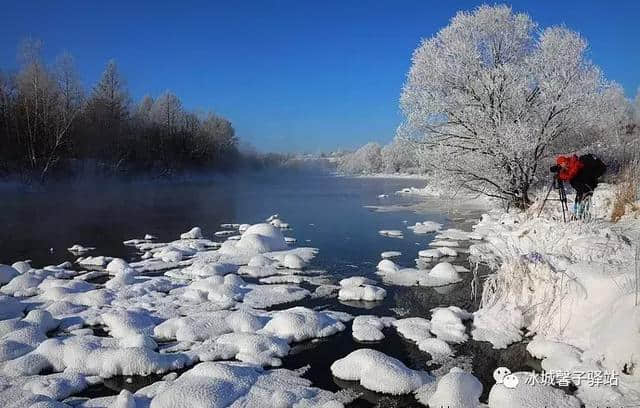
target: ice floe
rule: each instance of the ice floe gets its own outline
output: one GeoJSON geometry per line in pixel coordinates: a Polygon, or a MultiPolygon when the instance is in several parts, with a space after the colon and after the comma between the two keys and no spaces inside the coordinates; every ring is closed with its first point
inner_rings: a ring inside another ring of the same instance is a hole
{"type": "Polygon", "coordinates": [[[401,256],[403,254],[399,251],[386,251],[381,253],[381,258],[385,259],[388,258],[392,258],[401,256]]]}
{"type": "Polygon", "coordinates": [[[417,222],[414,226],[409,226],[406,228],[412,230],[416,234],[426,234],[436,232],[442,228],[442,224],[436,222],[430,221],[425,221],[423,222],[417,222]]]}
{"type": "Polygon", "coordinates": [[[331,371],[334,376],[343,380],[358,381],[363,387],[373,391],[396,395],[411,393],[427,382],[433,381],[432,377],[426,372],[409,369],[400,361],[376,350],[368,349],[358,349],[345,357],[334,362],[331,366],[331,371]]]}
{"type": "Polygon", "coordinates": [[[378,317],[370,315],[361,315],[355,317],[352,324],[352,335],[355,340],[366,342],[379,341],[384,339],[383,329],[392,325],[395,320],[393,317],[378,317]]]}

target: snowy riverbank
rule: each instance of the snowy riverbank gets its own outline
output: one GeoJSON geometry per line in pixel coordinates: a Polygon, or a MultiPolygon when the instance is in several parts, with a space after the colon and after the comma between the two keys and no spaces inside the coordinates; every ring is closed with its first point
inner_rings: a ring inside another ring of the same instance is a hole
{"type": "MultiPolygon", "coordinates": [[[[539,218],[537,204],[526,213],[495,211],[485,214],[473,230],[484,237],[485,242],[471,246],[471,257],[477,262],[485,262],[497,268],[497,272],[489,276],[483,284],[482,308],[474,314],[472,337],[477,340],[490,341],[497,349],[533,336],[526,349],[534,356],[542,360],[542,368],[556,378],[556,384],[576,387],[575,396],[588,407],[603,406],[636,406],[640,401],[640,307],[637,303],[637,255],[640,232],[640,222],[632,213],[615,224],[610,222],[614,193],[614,186],[601,185],[594,194],[592,210],[595,219],[589,222],[575,221],[564,223],[555,202],[550,204],[539,218]]],[[[499,398],[490,395],[489,406],[499,398]]]]}

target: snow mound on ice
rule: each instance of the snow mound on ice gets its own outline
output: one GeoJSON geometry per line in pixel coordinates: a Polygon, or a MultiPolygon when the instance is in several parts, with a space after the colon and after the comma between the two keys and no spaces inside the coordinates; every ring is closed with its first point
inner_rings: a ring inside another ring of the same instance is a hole
{"type": "Polygon", "coordinates": [[[295,254],[286,254],[284,258],[283,265],[285,268],[292,269],[302,269],[305,267],[305,263],[303,259],[299,256],[295,254]]]}
{"type": "Polygon", "coordinates": [[[353,319],[352,332],[353,338],[359,341],[379,341],[385,338],[382,332],[383,328],[391,326],[396,319],[392,317],[378,317],[370,315],[356,316],[354,320],[353,319]]]}
{"type": "Polygon", "coordinates": [[[19,273],[16,269],[11,266],[0,264],[0,286],[8,283],[14,278],[19,275],[19,273]]]}
{"type": "Polygon", "coordinates": [[[202,231],[201,231],[200,227],[193,227],[192,229],[187,232],[183,233],[180,235],[180,239],[186,240],[191,239],[202,239],[203,237],[202,231]]]}
{"type": "Polygon", "coordinates": [[[473,339],[477,341],[488,341],[497,349],[505,348],[510,344],[522,340],[522,329],[525,325],[521,311],[514,305],[510,303],[498,303],[490,307],[482,308],[474,313],[472,335],[473,339]]]}
{"type": "Polygon", "coordinates": [[[409,226],[406,228],[412,230],[416,234],[426,234],[436,232],[440,230],[442,226],[442,224],[436,222],[430,221],[426,221],[422,222],[417,222],[414,226],[409,226]]]}
{"type": "Polygon", "coordinates": [[[456,367],[454,367],[438,381],[435,392],[430,392],[422,393],[420,389],[416,394],[418,401],[425,405],[432,407],[478,408],[480,405],[479,399],[482,393],[483,387],[480,381],[474,376],[456,367]]]}
{"type": "Polygon", "coordinates": [[[375,301],[383,300],[386,295],[386,290],[377,286],[366,284],[356,286],[352,285],[342,286],[338,294],[338,299],[345,301],[352,300],[375,301]]]}
{"type": "Polygon", "coordinates": [[[532,381],[527,381],[532,374],[523,372],[517,372],[513,374],[518,378],[518,385],[514,388],[509,388],[502,384],[496,384],[491,388],[488,399],[488,404],[490,408],[536,408],[543,407],[566,408],[578,408],[582,405],[577,398],[566,394],[563,390],[551,387],[551,386],[532,381]]]}
{"type": "Polygon", "coordinates": [[[290,407],[295,406],[300,408],[341,406],[339,396],[311,386],[311,382],[300,377],[302,373],[289,370],[274,370],[264,371],[257,367],[248,364],[204,362],[197,365],[173,381],[168,381],[160,387],[150,403],[150,408],[181,408],[204,407],[219,408],[232,406],[261,407],[290,407]]]}
{"type": "Polygon", "coordinates": [[[379,262],[377,266],[377,270],[384,273],[390,273],[397,272],[400,268],[392,261],[388,259],[384,259],[379,262]]]}
{"type": "Polygon", "coordinates": [[[402,231],[398,230],[380,230],[379,233],[381,235],[389,237],[398,238],[403,238],[403,234],[402,231]]]}
{"type": "Polygon", "coordinates": [[[336,361],[331,366],[331,371],[334,376],[343,380],[358,381],[363,387],[373,391],[396,395],[411,393],[427,382],[432,381],[431,377],[425,372],[411,370],[400,361],[376,350],[368,349],[359,349],[336,361]]]}
{"type": "Polygon", "coordinates": [[[388,258],[392,258],[401,256],[403,254],[399,251],[385,251],[381,253],[381,258],[385,259],[388,258]]]}
{"type": "Polygon", "coordinates": [[[340,321],[329,313],[325,312],[319,312],[303,307],[296,307],[286,310],[275,312],[270,320],[260,332],[270,334],[284,339],[290,342],[298,342],[313,338],[327,337],[345,329],[345,325],[340,321]]]}
{"type": "Polygon", "coordinates": [[[465,332],[466,329],[462,321],[471,318],[471,314],[455,306],[451,306],[447,308],[438,308],[432,309],[431,326],[430,331],[439,338],[439,339],[449,343],[462,343],[464,342],[469,338],[465,332]]]}

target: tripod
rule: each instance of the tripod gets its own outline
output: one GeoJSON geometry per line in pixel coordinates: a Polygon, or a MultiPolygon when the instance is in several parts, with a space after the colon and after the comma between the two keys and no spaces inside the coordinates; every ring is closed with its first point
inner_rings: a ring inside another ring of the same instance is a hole
{"type": "Polygon", "coordinates": [[[563,220],[566,224],[566,215],[569,211],[568,208],[566,192],[563,182],[555,176],[552,181],[544,200],[541,206],[538,216],[540,216],[543,210],[544,206],[548,200],[560,201],[563,215],[563,220]],[[554,188],[558,191],[558,199],[549,199],[549,195],[554,188]]]}

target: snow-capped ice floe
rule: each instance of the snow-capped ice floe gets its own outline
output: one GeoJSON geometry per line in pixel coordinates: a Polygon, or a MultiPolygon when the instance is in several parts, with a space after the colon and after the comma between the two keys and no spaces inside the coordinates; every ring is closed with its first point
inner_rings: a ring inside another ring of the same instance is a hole
{"type": "Polygon", "coordinates": [[[416,391],[416,399],[423,404],[432,407],[480,408],[480,404],[479,399],[482,393],[483,387],[479,380],[471,374],[466,372],[459,368],[455,367],[439,379],[437,383],[430,383],[422,387],[416,391]]]}
{"type": "Polygon", "coordinates": [[[180,239],[188,240],[189,239],[202,239],[203,235],[200,227],[193,227],[192,229],[187,232],[183,233],[180,235],[180,239]]]}
{"type": "Polygon", "coordinates": [[[97,375],[104,378],[108,378],[117,375],[146,375],[165,372],[180,369],[191,361],[185,354],[160,354],[147,347],[124,347],[119,340],[107,337],[98,337],[90,335],[81,335],[62,338],[50,338],[40,343],[36,349],[20,357],[6,362],[3,368],[4,374],[10,376],[35,375],[47,369],[53,368],[57,372],[67,370],[87,375],[97,375]]]}
{"type": "Polygon", "coordinates": [[[414,226],[409,226],[406,228],[412,230],[416,234],[426,234],[436,232],[440,230],[442,226],[442,224],[436,222],[430,221],[426,221],[422,222],[417,222],[414,226]]]}
{"type": "Polygon", "coordinates": [[[482,240],[483,236],[481,234],[474,232],[470,232],[464,231],[457,229],[446,229],[448,230],[441,231],[437,234],[435,238],[439,240],[466,241],[464,240],[482,240]]]}
{"type": "Polygon", "coordinates": [[[435,259],[440,258],[444,256],[442,252],[438,249],[437,248],[435,249],[429,249],[421,250],[418,252],[418,256],[422,258],[435,259]]]}
{"type": "Polygon", "coordinates": [[[32,269],[32,267],[30,264],[31,261],[27,260],[25,261],[20,261],[16,262],[11,265],[14,269],[20,273],[24,273],[32,269]]]}
{"type": "Polygon", "coordinates": [[[301,300],[310,295],[310,292],[306,289],[293,285],[247,285],[246,288],[251,290],[244,295],[243,302],[247,306],[260,309],[263,308],[267,308],[277,304],[288,303],[301,300]]]}
{"type": "Polygon", "coordinates": [[[403,238],[403,234],[402,231],[398,230],[380,230],[378,233],[381,235],[389,237],[398,238],[403,238]]]}
{"type": "Polygon", "coordinates": [[[282,232],[271,224],[264,223],[253,225],[246,230],[238,241],[227,241],[221,246],[220,252],[231,255],[241,253],[255,254],[275,251],[279,251],[287,249],[287,245],[282,232]]]}
{"type": "Polygon", "coordinates": [[[579,408],[581,405],[580,401],[576,398],[567,394],[562,390],[540,382],[540,381],[530,381],[531,373],[519,372],[511,374],[517,378],[516,385],[514,388],[507,387],[505,384],[497,383],[491,388],[488,399],[488,404],[490,408],[536,408],[543,407],[566,408],[579,408]]]}
{"type": "Polygon", "coordinates": [[[345,357],[334,362],[331,366],[331,371],[334,376],[343,380],[358,381],[363,387],[373,391],[396,395],[411,393],[426,383],[434,380],[428,373],[409,369],[400,361],[376,350],[368,349],[358,349],[345,357]]]}
{"type": "Polygon", "coordinates": [[[471,319],[473,315],[455,306],[450,306],[446,308],[438,308],[432,309],[431,326],[430,330],[438,339],[451,343],[460,343],[464,342],[469,338],[465,332],[467,330],[462,322],[464,320],[471,319]]]}
{"type": "Polygon", "coordinates": [[[522,314],[516,306],[510,303],[499,303],[490,307],[482,308],[474,313],[473,322],[472,337],[477,341],[488,341],[497,349],[505,348],[510,344],[522,340],[522,329],[525,325],[522,314]]]}
{"type": "Polygon", "coordinates": [[[12,279],[19,275],[19,273],[14,267],[6,265],[0,264],[0,285],[3,285],[10,282],[12,279]]]}
{"type": "Polygon", "coordinates": [[[386,290],[377,286],[371,285],[375,282],[367,278],[361,277],[352,277],[340,281],[341,288],[338,294],[338,298],[345,301],[352,300],[375,301],[382,300],[386,295],[386,290]]]}
{"type": "Polygon", "coordinates": [[[435,240],[431,242],[430,241],[429,245],[435,247],[459,247],[459,243],[457,241],[447,240],[435,240]]]}
{"type": "Polygon", "coordinates": [[[381,258],[385,259],[390,258],[398,257],[402,255],[403,254],[399,251],[385,251],[381,253],[381,258]]]}
{"type": "Polygon", "coordinates": [[[299,256],[297,254],[291,253],[284,256],[283,265],[285,268],[292,269],[302,269],[305,267],[305,263],[303,259],[299,256]]]}
{"type": "Polygon", "coordinates": [[[104,267],[114,258],[102,256],[97,256],[93,257],[89,256],[87,257],[80,257],[75,261],[79,264],[83,266],[89,266],[104,267]]]}
{"type": "Polygon", "coordinates": [[[391,326],[396,319],[392,317],[380,317],[369,315],[363,315],[359,316],[356,316],[352,324],[352,335],[355,340],[366,342],[379,341],[385,338],[382,332],[383,328],[391,326]]]}
{"type": "Polygon", "coordinates": [[[377,273],[383,277],[385,281],[394,284],[404,286],[425,286],[434,287],[450,285],[451,284],[461,282],[462,280],[454,266],[446,262],[442,262],[434,266],[431,271],[409,268],[400,269],[396,264],[389,260],[384,260],[379,263],[377,273]]]}
{"type": "Polygon", "coordinates": [[[379,262],[377,266],[377,270],[382,273],[392,273],[397,272],[401,268],[392,261],[388,259],[384,259],[379,262]]]}
{"type": "Polygon", "coordinates": [[[326,312],[317,312],[307,308],[301,307],[295,307],[290,309],[276,312],[272,315],[271,319],[264,327],[261,332],[271,334],[284,339],[290,342],[294,341],[298,342],[313,338],[327,337],[345,329],[345,324],[337,317],[344,317],[326,312]]]}
{"type": "Polygon", "coordinates": [[[402,336],[416,343],[419,349],[430,354],[433,361],[442,362],[454,354],[450,346],[443,340],[438,338],[434,338],[430,331],[432,326],[430,321],[427,319],[416,317],[402,319],[396,320],[393,324],[402,336]]]}
{"type": "Polygon", "coordinates": [[[183,408],[204,407],[219,408],[232,406],[259,407],[292,407],[309,408],[313,407],[328,408],[338,407],[350,400],[345,395],[335,394],[312,387],[309,380],[301,378],[302,372],[278,369],[265,371],[251,364],[205,362],[197,365],[176,379],[165,381],[160,385],[151,388],[147,395],[151,398],[149,408],[183,408]]]}
{"type": "Polygon", "coordinates": [[[78,244],[74,244],[74,245],[68,248],[67,249],[67,250],[75,255],[80,255],[90,251],[95,250],[95,247],[86,247],[82,245],[78,244]]]}

